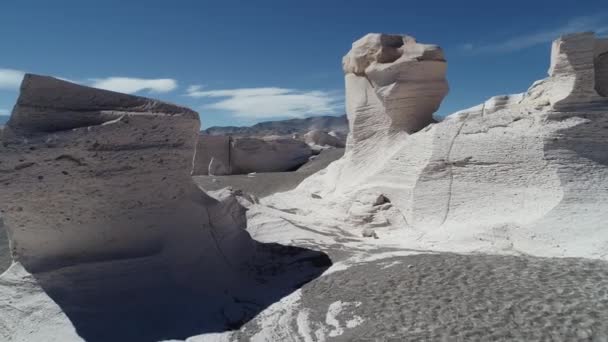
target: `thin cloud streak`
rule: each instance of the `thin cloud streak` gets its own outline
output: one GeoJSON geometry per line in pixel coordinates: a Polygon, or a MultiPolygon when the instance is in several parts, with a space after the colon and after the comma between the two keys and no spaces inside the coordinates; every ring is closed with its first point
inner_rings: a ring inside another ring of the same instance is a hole
{"type": "Polygon", "coordinates": [[[177,81],[173,79],[148,79],[124,77],[110,77],[102,79],[91,79],[92,83],[91,86],[97,88],[130,94],[142,91],[147,91],[155,93],[164,93],[172,91],[177,88],[177,81]]]}
{"type": "MultiPolygon", "coordinates": [[[[165,93],[175,90],[178,86],[177,81],[173,79],[150,79],[126,77],[113,77],[89,79],[88,81],[77,81],[63,77],[53,76],[53,77],[73,83],[91,86],[96,88],[115,91],[130,94],[143,91],[155,93],[165,93]]],[[[0,89],[5,90],[18,90],[26,72],[20,70],[5,68],[0,68],[0,89]]]]}
{"type": "Polygon", "coordinates": [[[0,68],[0,89],[11,90],[15,90],[19,89],[21,83],[25,72],[18,70],[12,69],[8,69],[0,68]]]}
{"type": "Polygon", "coordinates": [[[342,106],[343,97],[337,93],[316,90],[308,91],[276,87],[245,88],[233,89],[206,90],[202,91],[200,86],[190,86],[186,95],[195,98],[225,98],[202,107],[204,108],[225,111],[241,118],[258,119],[258,118],[303,117],[317,115],[329,115],[339,113],[342,106]]]}
{"type": "Polygon", "coordinates": [[[469,42],[460,46],[464,52],[475,54],[484,53],[505,53],[519,51],[531,47],[550,42],[562,35],[570,33],[588,31],[594,31],[599,34],[608,32],[608,15],[602,14],[600,15],[577,17],[572,19],[567,23],[560,27],[536,32],[524,35],[514,37],[498,43],[485,44],[477,45],[469,42]]]}

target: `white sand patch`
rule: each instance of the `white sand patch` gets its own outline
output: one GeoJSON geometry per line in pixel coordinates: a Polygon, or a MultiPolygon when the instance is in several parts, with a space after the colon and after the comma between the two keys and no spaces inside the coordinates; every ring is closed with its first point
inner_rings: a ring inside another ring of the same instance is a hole
{"type": "MultiPolygon", "coordinates": [[[[301,290],[298,290],[269,307],[258,316],[257,321],[260,329],[256,334],[251,337],[251,342],[289,341],[298,341],[298,330],[291,325],[293,321],[297,320],[301,296],[301,290]]],[[[300,322],[303,326],[308,324],[302,320],[306,317],[300,317],[300,322]]]]}
{"type": "Polygon", "coordinates": [[[302,309],[298,314],[296,322],[298,328],[298,332],[305,342],[314,342],[315,340],[312,334],[312,330],[310,324],[311,324],[309,316],[310,316],[310,311],[307,309],[302,309]]]}
{"type": "Polygon", "coordinates": [[[211,333],[197,336],[191,337],[185,340],[187,342],[231,342],[232,340],[231,336],[234,334],[231,332],[222,332],[220,333],[211,333]]]}
{"type": "Polygon", "coordinates": [[[337,301],[330,304],[327,312],[325,322],[328,326],[329,331],[328,334],[329,337],[334,337],[342,335],[344,332],[344,328],[352,328],[358,325],[364,321],[361,317],[351,314],[347,311],[349,308],[361,306],[361,302],[347,302],[337,301]],[[345,320],[345,326],[343,326],[338,316],[347,316],[352,315],[352,317],[345,320]]]}

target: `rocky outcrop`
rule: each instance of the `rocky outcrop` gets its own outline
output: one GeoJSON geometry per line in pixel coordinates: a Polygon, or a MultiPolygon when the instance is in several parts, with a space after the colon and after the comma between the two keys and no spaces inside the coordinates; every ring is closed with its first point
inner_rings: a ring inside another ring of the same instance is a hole
{"type": "Polygon", "coordinates": [[[188,178],[187,171],[199,124],[197,113],[184,108],[142,98],[87,88],[48,77],[26,75],[22,84],[21,93],[10,119],[2,133],[2,180],[4,187],[0,195],[5,223],[11,237],[13,258],[34,272],[85,262],[92,262],[122,258],[134,258],[160,254],[168,244],[167,233],[177,217],[161,211],[184,212],[200,193],[188,178]]]}
{"type": "MultiPolygon", "coordinates": [[[[261,265],[277,270],[289,268],[275,263],[277,246],[270,247],[256,243],[245,230],[246,222],[245,210],[233,192],[224,191],[210,196],[196,186],[190,175],[200,125],[198,114],[190,109],[149,99],[85,87],[49,77],[26,75],[21,86],[21,93],[8,124],[0,131],[0,220],[8,232],[13,264],[0,278],[0,340],[19,341],[34,339],[53,341],[110,340],[165,340],[242,324],[270,303],[320,272],[320,268],[309,266],[286,283],[270,287],[262,274],[251,275],[261,265]],[[252,299],[256,306],[234,301],[236,297],[252,299]]],[[[304,249],[290,249],[287,265],[303,265],[298,260],[304,249]]],[[[309,254],[303,257],[303,264],[312,262],[309,254]]]]}
{"type": "Polygon", "coordinates": [[[366,139],[373,125],[374,130],[388,131],[393,130],[413,133],[433,122],[432,114],[437,110],[442,100],[448,91],[448,85],[445,78],[446,64],[442,50],[438,46],[417,43],[413,37],[407,36],[380,34],[369,34],[353,43],[351,51],[343,58],[343,68],[346,80],[346,100],[347,114],[354,142],[366,139]]]}
{"type": "Polygon", "coordinates": [[[535,83],[529,92],[531,97],[548,102],[555,111],[580,110],[585,107],[590,108],[598,106],[603,107],[606,102],[606,96],[604,90],[606,86],[606,61],[608,54],[608,39],[597,39],[592,32],[567,35],[553,42],[551,54],[551,61],[549,71],[549,78],[535,83]]]}
{"type": "Polygon", "coordinates": [[[138,97],[84,87],[48,77],[25,75],[20,95],[10,120],[2,132],[0,176],[3,186],[0,197],[3,218],[9,234],[13,258],[31,272],[42,272],[73,265],[119,260],[146,258],[178,265],[194,263],[202,257],[201,246],[210,243],[209,230],[212,222],[204,230],[201,223],[212,220],[211,208],[220,204],[205,195],[191,180],[189,171],[199,126],[198,114],[186,108],[138,97]]]}
{"type": "Polygon", "coordinates": [[[334,147],[341,148],[345,147],[345,140],[340,139],[340,137],[337,132],[333,132],[332,131],[333,135],[324,131],[320,130],[311,130],[303,136],[304,141],[308,144],[312,146],[329,147],[334,147]]]}
{"type": "Polygon", "coordinates": [[[215,175],[244,174],[254,172],[279,172],[295,170],[300,166],[307,162],[312,153],[311,149],[307,144],[292,138],[269,137],[265,139],[255,138],[234,138],[227,136],[200,135],[193,165],[193,175],[215,175]]]}
{"type": "Polygon", "coordinates": [[[553,44],[549,77],[535,83],[523,94],[496,96],[478,106],[455,113],[439,123],[433,124],[430,116],[447,90],[443,76],[445,61],[438,47],[417,44],[411,37],[376,35],[369,35],[356,42],[344,59],[347,111],[351,128],[345,156],[322,172],[304,181],[296,191],[309,192],[322,199],[325,207],[341,207],[336,202],[353,204],[342,213],[358,224],[355,229],[369,229],[382,222],[382,226],[397,229],[404,239],[419,247],[449,250],[521,251],[541,255],[583,256],[605,258],[608,253],[608,232],[602,224],[608,219],[606,190],[608,186],[608,158],[605,152],[608,135],[608,99],[602,93],[605,69],[603,59],[608,48],[605,39],[597,39],[591,32],[562,36],[553,44]],[[391,211],[378,209],[366,199],[381,195],[390,199],[391,211]],[[393,106],[392,98],[401,105],[393,106]]]}

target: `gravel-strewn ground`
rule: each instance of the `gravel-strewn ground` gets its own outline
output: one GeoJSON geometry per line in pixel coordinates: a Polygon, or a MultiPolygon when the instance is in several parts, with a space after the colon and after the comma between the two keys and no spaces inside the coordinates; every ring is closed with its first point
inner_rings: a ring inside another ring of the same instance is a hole
{"type": "Polygon", "coordinates": [[[299,169],[293,172],[258,173],[253,176],[243,175],[217,176],[193,176],[195,182],[201,187],[206,190],[212,191],[221,189],[230,186],[236,189],[262,197],[276,193],[290,190],[294,188],[307,177],[324,168],[332,162],[340,158],[344,153],[344,149],[327,149],[320,154],[313,160],[305,164],[299,169]]]}
{"type": "MultiPolygon", "coordinates": [[[[608,341],[608,262],[568,258],[543,258],[487,255],[422,254],[364,263],[317,279],[303,287],[299,312],[307,313],[290,323],[292,331],[317,336],[324,336],[327,341],[608,341]]],[[[258,331],[255,320],[236,336],[236,340],[246,340],[258,331]]]]}

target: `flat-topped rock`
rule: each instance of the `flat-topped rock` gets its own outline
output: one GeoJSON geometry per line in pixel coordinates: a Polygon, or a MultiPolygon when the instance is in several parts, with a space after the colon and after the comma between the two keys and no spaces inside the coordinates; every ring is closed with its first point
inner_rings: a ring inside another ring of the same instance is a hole
{"type": "Polygon", "coordinates": [[[208,208],[216,205],[193,182],[190,176],[193,154],[200,125],[197,113],[189,109],[149,99],[90,88],[43,76],[26,75],[21,88],[21,93],[10,120],[2,132],[0,150],[1,214],[9,233],[13,258],[30,271],[34,272],[77,264],[158,256],[160,260],[173,260],[182,264],[192,262],[203,255],[199,248],[206,243],[203,222],[209,222],[208,208]]]}
{"type": "Polygon", "coordinates": [[[26,74],[23,79],[18,100],[16,105],[18,109],[13,112],[7,125],[14,129],[29,133],[40,132],[53,132],[74,128],[98,125],[116,118],[125,113],[147,115],[177,116],[194,120],[198,120],[198,114],[187,108],[154,100],[136,96],[82,86],[50,77],[26,74]]]}
{"type": "Polygon", "coordinates": [[[565,35],[554,41],[552,45],[550,66],[548,72],[550,77],[536,84],[529,92],[531,96],[547,102],[557,111],[566,111],[584,106],[589,108],[606,106],[608,102],[606,91],[608,87],[608,38],[597,38],[593,32],[585,32],[565,35]]]}

